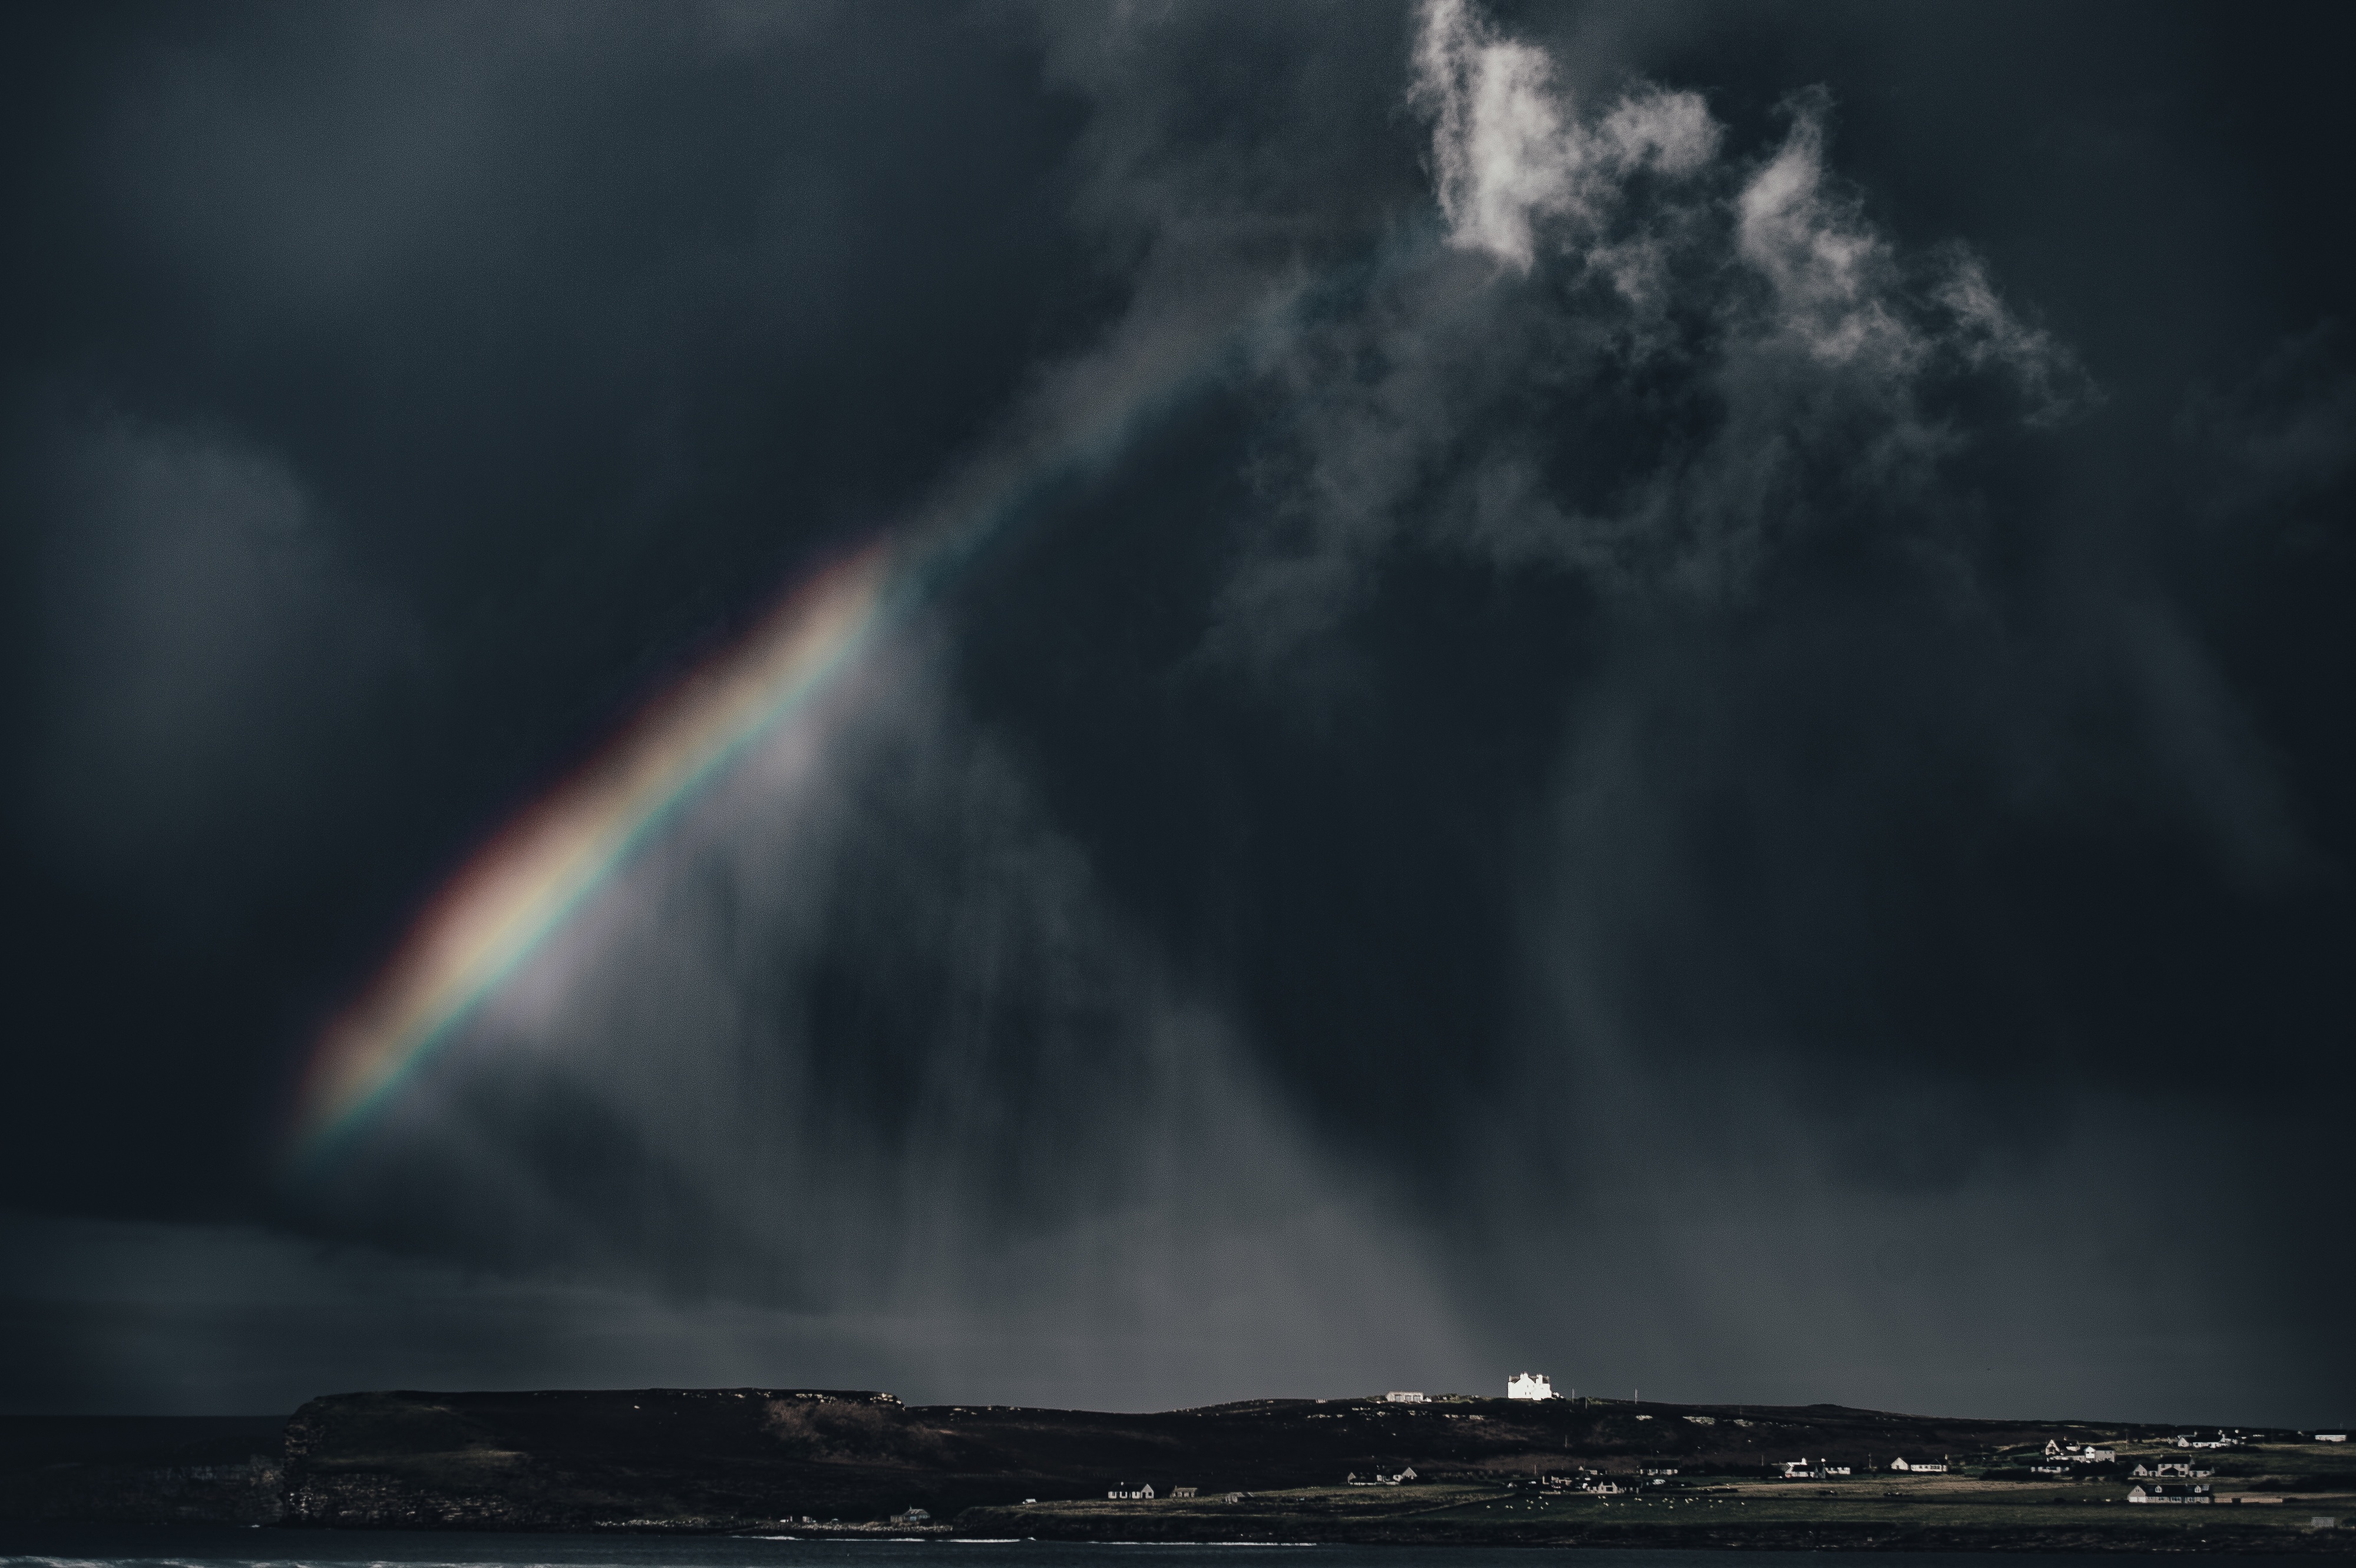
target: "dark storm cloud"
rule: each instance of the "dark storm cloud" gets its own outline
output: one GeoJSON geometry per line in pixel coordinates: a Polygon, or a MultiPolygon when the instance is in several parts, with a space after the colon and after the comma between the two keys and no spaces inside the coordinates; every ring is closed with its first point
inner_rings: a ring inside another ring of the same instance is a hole
{"type": "Polygon", "coordinates": [[[1584,1387],[2037,1413],[2330,1420],[2351,1387],[2328,1203],[2346,1117],[2347,535],[2350,370],[2314,223],[2276,172],[2307,123],[2190,11],[2140,19],[1441,5],[897,13],[883,7],[275,11],[59,36],[27,200],[51,242],[18,264],[43,316],[9,368],[22,754],[11,852],[30,1042],[13,1056],[8,1195],[19,1405],[134,1405],[167,1345],[183,1406],[290,1399],[311,1382],[876,1381],[920,1396],[1150,1403],[1403,1382],[1476,1386],[1510,1360],[1584,1387]],[[270,1146],[278,1087],[310,1030],[476,836],[825,546],[954,504],[1140,389],[1162,389],[1123,448],[1064,478],[951,592],[690,809],[500,992],[342,1162],[282,1185],[270,1146]],[[254,1371],[262,1325],[300,1375],[254,1371]]]}

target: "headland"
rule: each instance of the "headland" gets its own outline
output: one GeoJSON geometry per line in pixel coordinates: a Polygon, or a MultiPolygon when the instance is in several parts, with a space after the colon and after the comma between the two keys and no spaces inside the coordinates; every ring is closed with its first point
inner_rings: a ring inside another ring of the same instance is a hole
{"type": "Polygon", "coordinates": [[[81,1423],[81,1457],[48,1461],[33,1424],[16,1420],[0,1483],[0,1518],[236,1521],[309,1528],[753,1533],[757,1535],[1459,1544],[2356,1553],[2356,1452],[2319,1434],[2260,1429],[2216,1433],[2175,1425],[1944,1419],[1831,1406],[1765,1407],[1449,1395],[1262,1400],[1145,1414],[983,1405],[912,1406],[871,1391],[734,1389],[343,1394],[311,1401],[287,1421],[274,1453],[241,1426],[204,1439],[252,1450],[241,1456],[161,1447],[163,1426],[148,1423],[146,1447],[104,1445],[81,1423]]]}

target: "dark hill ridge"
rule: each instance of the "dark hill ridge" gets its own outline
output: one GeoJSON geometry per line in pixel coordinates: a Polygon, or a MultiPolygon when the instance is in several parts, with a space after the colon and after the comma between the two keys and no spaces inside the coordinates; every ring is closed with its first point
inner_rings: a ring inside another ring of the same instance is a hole
{"type": "Polygon", "coordinates": [[[1866,1469],[1901,1456],[1919,1459],[2133,1433],[2133,1428],[1925,1418],[1825,1405],[1794,1408],[1693,1406],[1592,1400],[1523,1401],[1444,1396],[1421,1405],[1359,1400],[1262,1400],[1145,1415],[973,1405],[909,1407],[872,1391],[739,1390],[477,1393],[377,1392],[332,1396],[309,1403],[288,1423],[285,1455],[288,1521],[337,1526],[578,1529],[626,1524],[721,1528],[782,1520],[870,1520],[916,1505],[945,1521],[969,1507],[1099,1498],[1119,1483],[1197,1487],[1204,1494],[1337,1486],[1348,1473],[1412,1465],[1426,1480],[1510,1478],[1586,1467],[1617,1474],[1673,1466],[1684,1472],[1756,1476],[1769,1465],[1804,1456],[1866,1469]]]}

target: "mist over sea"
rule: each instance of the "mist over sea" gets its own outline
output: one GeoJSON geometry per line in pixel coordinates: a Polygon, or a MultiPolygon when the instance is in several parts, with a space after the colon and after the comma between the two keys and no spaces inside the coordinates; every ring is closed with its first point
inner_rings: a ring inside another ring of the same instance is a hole
{"type": "MultiPolygon", "coordinates": [[[[1473,1568],[1508,1549],[1517,1568],[1535,1568],[1537,1557],[1589,1568],[1688,1568],[1707,1563],[1769,1565],[1823,1560],[1820,1552],[1537,1548],[1081,1542],[906,1540],[843,1541],[723,1536],[682,1537],[546,1535],[520,1533],[316,1531],[202,1527],[51,1525],[0,1528],[0,1568],[901,1568],[945,1561],[978,1568],[1096,1568],[1110,1564],[1159,1568],[1255,1568],[1276,1563],[1301,1568],[1303,1552],[1332,1568],[1363,1563],[1387,1568],[1473,1568]]],[[[1838,1554],[1843,1568],[1945,1568],[1984,1561],[1983,1554],[1860,1552],[1838,1554]]],[[[2160,1553],[2008,1553],[2019,1568],[2078,1568],[2159,1560],[2160,1553]]],[[[2182,1566],[2278,1562],[2248,1554],[2170,1552],[2165,1560],[2182,1566]]]]}

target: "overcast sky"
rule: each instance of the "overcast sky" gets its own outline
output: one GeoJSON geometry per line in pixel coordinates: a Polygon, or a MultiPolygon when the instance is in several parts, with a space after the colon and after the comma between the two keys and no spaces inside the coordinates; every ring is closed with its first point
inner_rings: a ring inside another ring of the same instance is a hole
{"type": "Polygon", "coordinates": [[[264,1413],[352,1387],[880,1386],[909,1398],[1136,1408],[1402,1387],[1491,1392],[1525,1367],[1583,1392],[1969,1414],[2320,1424],[2356,1414],[2349,1163],[2356,1094],[2356,556],[2344,17],[2335,6],[1340,4],[401,4],[18,8],[0,26],[8,227],[0,387],[6,727],[0,1118],[0,1409],[264,1413]],[[289,1159],[296,1083],[322,1033],[477,846],[817,569],[989,491],[1004,516],[828,687],[676,809],[328,1159],[289,1159]]]}

